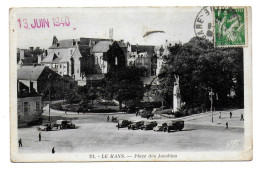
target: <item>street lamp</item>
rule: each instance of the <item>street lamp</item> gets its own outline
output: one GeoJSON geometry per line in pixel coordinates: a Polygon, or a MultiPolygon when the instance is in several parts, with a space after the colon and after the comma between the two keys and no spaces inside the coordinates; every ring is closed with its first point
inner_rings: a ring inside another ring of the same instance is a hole
{"type": "Polygon", "coordinates": [[[48,118],[50,122],[50,110],[51,100],[51,96],[50,98],[51,94],[50,96],[51,90],[51,81],[50,77],[52,74],[51,72],[48,76],[50,86],[49,87],[49,118],[48,118]]]}
{"type": "Polygon", "coordinates": [[[213,96],[214,94],[211,87],[211,91],[209,93],[211,104],[211,108],[212,120],[212,124],[213,122],[213,96]]]}

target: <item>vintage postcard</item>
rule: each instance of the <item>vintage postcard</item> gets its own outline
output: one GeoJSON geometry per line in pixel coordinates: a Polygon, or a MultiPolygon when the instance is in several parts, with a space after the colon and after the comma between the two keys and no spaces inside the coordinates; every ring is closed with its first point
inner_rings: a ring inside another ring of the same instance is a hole
{"type": "Polygon", "coordinates": [[[11,162],[76,162],[131,161],[239,161],[252,160],[253,151],[252,114],[252,72],[251,68],[252,56],[251,50],[252,44],[251,22],[252,16],[250,7],[199,7],[130,7],[82,8],[10,8],[10,110],[11,162]]]}

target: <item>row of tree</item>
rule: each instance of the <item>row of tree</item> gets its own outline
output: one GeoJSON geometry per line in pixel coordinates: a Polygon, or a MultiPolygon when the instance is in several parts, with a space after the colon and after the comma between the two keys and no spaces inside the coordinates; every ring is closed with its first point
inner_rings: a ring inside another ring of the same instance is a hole
{"type": "Polygon", "coordinates": [[[180,76],[180,89],[182,102],[185,102],[187,107],[191,108],[198,107],[210,107],[209,93],[212,88],[213,94],[214,107],[220,108],[227,107],[243,107],[244,100],[243,67],[243,48],[215,48],[213,44],[205,39],[194,37],[187,43],[183,45],[177,45],[170,48],[170,55],[166,58],[166,62],[161,71],[159,76],[160,84],[159,89],[167,105],[172,105],[172,93],[174,82],[174,73],[180,76]]]}

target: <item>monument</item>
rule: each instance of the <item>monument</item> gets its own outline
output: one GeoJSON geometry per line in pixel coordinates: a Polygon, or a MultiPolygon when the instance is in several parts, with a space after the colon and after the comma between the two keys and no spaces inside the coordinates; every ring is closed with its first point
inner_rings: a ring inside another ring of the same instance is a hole
{"type": "Polygon", "coordinates": [[[181,98],[180,94],[179,81],[179,76],[177,75],[173,75],[175,76],[175,80],[173,90],[173,112],[179,111],[181,108],[181,98]]]}

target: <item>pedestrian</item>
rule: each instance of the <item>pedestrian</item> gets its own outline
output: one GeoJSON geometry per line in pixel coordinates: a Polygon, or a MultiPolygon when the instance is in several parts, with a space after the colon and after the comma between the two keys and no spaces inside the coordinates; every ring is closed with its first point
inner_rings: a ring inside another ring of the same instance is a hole
{"type": "Polygon", "coordinates": [[[221,112],[219,112],[220,116],[219,114],[219,119],[221,119],[221,112]]]}
{"type": "Polygon", "coordinates": [[[65,109],[65,114],[67,114],[67,109],[65,109]]]}
{"type": "Polygon", "coordinates": [[[79,110],[77,110],[77,111],[79,115],[79,110]]]}
{"type": "Polygon", "coordinates": [[[22,147],[22,139],[20,138],[18,142],[19,143],[19,147],[22,147]]]}
{"type": "Polygon", "coordinates": [[[119,121],[118,123],[118,131],[119,129],[119,121]]]}
{"type": "Polygon", "coordinates": [[[107,122],[108,122],[110,118],[109,117],[108,115],[107,117],[107,122]]]}
{"type": "Polygon", "coordinates": [[[55,152],[55,148],[53,146],[52,150],[52,154],[56,153],[55,152]]]}
{"type": "Polygon", "coordinates": [[[226,122],[226,128],[224,129],[228,129],[228,122],[226,122]]]}
{"type": "Polygon", "coordinates": [[[232,118],[232,112],[230,112],[230,118],[232,118]]]}
{"type": "Polygon", "coordinates": [[[39,141],[41,141],[41,132],[39,132],[39,141]]]}
{"type": "Polygon", "coordinates": [[[241,117],[240,121],[244,121],[243,113],[241,113],[241,117]]]}

